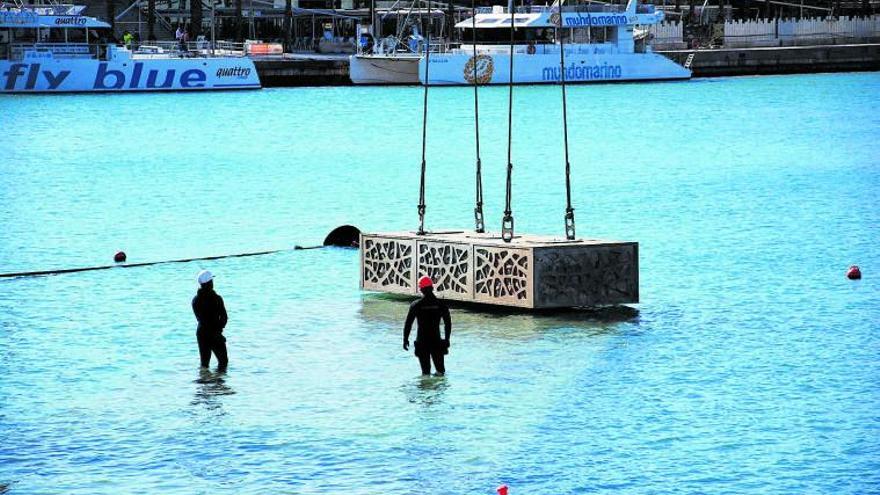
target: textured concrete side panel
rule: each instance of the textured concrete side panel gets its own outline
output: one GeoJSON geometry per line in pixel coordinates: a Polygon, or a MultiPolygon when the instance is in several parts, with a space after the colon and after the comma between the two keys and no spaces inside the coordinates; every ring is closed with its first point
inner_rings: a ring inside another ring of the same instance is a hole
{"type": "Polygon", "coordinates": [[[467,244],[432,241],[417,241],[417,279],[425,275],[430,276],[434,282],[435,293],[439,298],[467,301],[471,301],[473,297],[472,283],[473,277],[472,246],[467,244]]]}
{"type": "Polygon", "coordinates": [[[474,255],[473,300],[482,303],[524,307],[534,308],[533,285],[533,254],[531,249],[525,248],[511,248],[474,245],[473,250],[474,255]]]}
{"type": "Polygon", "coordinates": [[[361,235],[361,287],[366,290],[417,296],[417,279],[426,274],[434,280],[436,295],[445,299],[524,308],[549,308],[582,307],[635,303],[639,302],[639,279],[638,244],[633,242],[587,240],[569,241],[537,236],[522,237],[507,245],[498,238],[453,231],[423,235],[407,232],[361,235]]]}
{"type": "Polygon", "coordinates": [[[634,243],[594,246],[590,245],[535,249],[535,298],[534,307],[541,308],[609,305],[639,302],[638,257],[638,245],[634,243]]]}
{"type": "Polygon", "coordinates": [[[363,235],[361,243],[361,287],[366,290],[411,295],[415,295],[417,291],[416,284],[415,255],[416,243],[412,240],[363,235]]]}

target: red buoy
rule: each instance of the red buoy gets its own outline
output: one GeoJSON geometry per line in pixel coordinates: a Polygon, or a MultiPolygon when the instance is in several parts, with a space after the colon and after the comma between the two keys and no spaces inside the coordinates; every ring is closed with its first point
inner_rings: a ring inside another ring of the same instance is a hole
{"type": "Polygon", "coordinates": [[[118,251],[114,256],[114,258],[113,258],[115,262],[120,263],[124,262],[127,260],[127,256],[125,252],[123,251],[118,251]]]}
{"type": "Polygon", "coordinates": [[[846,275],[848,279],[852,280],[856,280],[861,279],[861,273],[859,267],[856,265],[851,265],[847,271],[846,275]]]}
{"type": "Polygon", "coordinates": [[[505,483],[496,489],[498,495],[508,495],[508,487],[505,483]]]}

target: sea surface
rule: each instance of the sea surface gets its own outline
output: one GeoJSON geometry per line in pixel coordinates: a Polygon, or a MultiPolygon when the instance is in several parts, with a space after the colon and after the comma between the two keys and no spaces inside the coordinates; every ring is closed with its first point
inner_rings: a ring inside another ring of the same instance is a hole
{"type": "MultiPolygon", "coordinates": [[[[306,88],[220,93],[0,97],[0,273],[107,265],[121,248],[133,263],[283,249],[278,254],[37,277],[0,279],[0,494],[491,494],[504,482],[512,495],[607,493],[880,494],[880,73],[701,79],[678,83],[595,85],[568,88],[573,196],[579,235],[639,241],[641,304],[628,307],[537,316],[453,307],[454,328],[446,378],[421,378],[416,358],[401,349],[401,328],[408,300],[363,293],[358,288],[358,251],[343,249],[290,250],[319,244],[330,230],[343,223],[374,231],[417,228],[422,88],[306,88]],[[227,333],[231,365],[226,375],[200,371],[190,303],[200,269],[211,269],[231,315],[227,333]],[[844,277],[852,263],[863,268],[861,282],[844,277]]],[[[564,187],[560,88],[516,87],[513,124],[513,209],[518,232],[564,235],[564,187]]],[[[472,228],[474,185],[473,91],[468,88],[437,88],[429,91],[426,196],[428,229],[472,228]]],[[[507,89],[486,87],[479,92],[487,224],[500,229],[507,157],[507,89]]]]}

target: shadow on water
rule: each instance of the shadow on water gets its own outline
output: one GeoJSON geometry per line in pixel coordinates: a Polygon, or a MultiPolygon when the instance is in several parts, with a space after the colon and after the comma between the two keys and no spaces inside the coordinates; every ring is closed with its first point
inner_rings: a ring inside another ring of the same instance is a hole
{"type": "Polygon", "coordinates": [[[204,368],[200,369],[198,378],[194,381],[197,385],[192,405],[204,407],[208,411],[223,413],[221,397],[235,394],[234,390],[226,384],[226,372],[214,372],[204,368]]]}
{"type": "Polygon", "coordinates": [[[430,407],[441,403],[444,395],[449,386],[446,376],[426,375],[422,375],[414,380],[402,386],[401,389],[405,395],[408,402],[415,404],[419,404],[425,407],[430,407]]]}
{"type": "MultiPolygon", "coordinates": [[[[583,335],[602,334],[619,331],[620,324],[639,324],[639,310],[628,306],[614,306],[590,309],[571,309],[531,311],[520,309],[447,301],[452,312],[454,331],[475,334],[485,333],[497,338],[518,340],[533,338],[547,331],[562,328],[576,329],[583,335]]],[[[386,294],[367,294],[362,297],[360,313],[364,320],[402,327],[412,298],[386,294]]]]}

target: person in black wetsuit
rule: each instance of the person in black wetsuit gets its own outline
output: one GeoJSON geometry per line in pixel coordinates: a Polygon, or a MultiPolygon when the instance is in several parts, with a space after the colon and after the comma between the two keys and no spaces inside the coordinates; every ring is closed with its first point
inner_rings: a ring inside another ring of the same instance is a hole
{"type": "Polygon", "coordinates": [[[418,281],[418,287],[424,296],[411,304],[404,327],[403,342],[403,350],[409,350],[409,337],[414,319],[418,321],[418,333],[415,342],[415,355],[418,357],[423,375],[429,375],[431,371],[431,361],[433,360],[437,375],[445,375],[444,355],[448,353],[448,349],[450,345],[451,319],[448,307],[433,294],[433,283],[430,277],[424,276],[418,281]],[[441,318],[443,320],[445,337],[441,339],[439,327],[441,318]]]}
{"type": "Polygon", "coordinates": [[[209,367],[212,351],[218,361],[218,371],[226,371],[228,360],[226,345],[226,340],[222,333],[227,323],[228,318],[222,297],[213,290],[213,276],[210,271],[204,270],[197,275],[200,288],[192,301],[192,308],[199,325],[196,333],[200,355],[201,367],[205,368],[209,367]]]}

